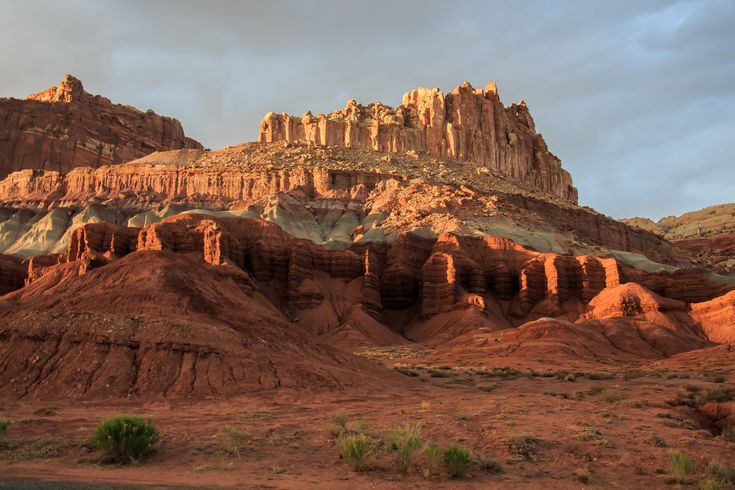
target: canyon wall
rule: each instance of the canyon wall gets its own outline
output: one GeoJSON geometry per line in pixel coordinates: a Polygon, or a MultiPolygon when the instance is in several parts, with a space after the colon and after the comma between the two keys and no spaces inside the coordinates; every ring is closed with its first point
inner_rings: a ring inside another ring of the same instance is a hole
{"type": "Polygon", "coordinates": [[[241,268],[258,281],[271,284],[282,296],[283,306],[294,311],[320,304],[323,298],[309,288],[302,289],[303,284],[320,273],[330,277],[348,280],[364,278],[357,301],[378,317],[382,309],[402,310],[418,305],[422,315],[428,316],[459,307],[477,307],[484,310],[489,297],[514,301],[508,315],[524,321],[531,316],[552,314],[560,304],[570,301],[586,303],[603,290],[633,281],[670,298],[689,302],[709,300],[728,291],[733,287],[711,282],[701,274],[681,272],[643,273],[613,259],[590,256],[575,257],[533,251],[503,237],[468,237],[445,233],[434,239],[423,238],[406,232],[393,243],[375,242],[354,245],[348,250],[330,250],[303,239],[296,239],[274,224],[251,218],[222,218],[189,214],[175,216],[141,229],[104,224],[85,225],[74,233],[65,260],[94,262],[101,256],[122,256],[137,250],[169,250],[182,253],[200,253],[206,262],[217,265],[231,263],[241,268]]]}
{"type": "Polygon", "coordinates": [[[159,150],[187,148],[202,148],[201,144],[186,136],[178,120],[158,115],[152,111],[142,112],[130,106],[115,104],[103,97],[87,93],[78,79],[68,75],[59,85],[29,96],[24,100],[9,98],[0,98],[0,178],[20,169],[45,169],[65,173],[76,167],[83,166],[95,167],[126,162],[159,150]]]}
{"type": "MultiPolygon", "coordinates": [[[[77,168],[64,175],[57,172],[27,170],[15,172],[0,182],[0,194],[3,204],[14,208],[60,206],[78,207],[84,203],[117,200],[130,203],[135,207],[150,207],[169,202],[177,202],[188,206],[216,208],[262,199],[281,193],[293,192],[302,196],[300,205],[310,209],[309,199],[329,200],[316,206],[333,206],[333,212],[350,206],[359,221],[372,213],[395,217],[393,227],[418,226],[412,214],[420,203],[407,199],[418,194],[425,197],[427,213],[438,217],[436,202],[443,202],[444,212],[466,222],[485,216],[485,202],[503,203],[512,218],[530,223],[540,221],[562,234],[573,236],[581,243],[619,250],[642,253],[652,260],[667,263],[685,263],[668,242],[654,234],[579,207],[564,206],[528,196],[500,194],[489,198],[474,194],[465,195],[462,190],[447,186],[429,186],[410,181],[393,180],[391,186],[383,183],[397,177],[377,173],[333,170],[322,166],[294,167],[268,170],[242,169],[235,167],[191,167],[129,163],[98,168],[77,168]]],[[[353,228],[362,223],[354,222],[353,228]]]]}
{"type": "Polygon", "coordinates": [[[525,103],[502,106],[495,83],[488,84],[484,90],[473,88],[468,82],[445,94],[437,89],[420,88],[405,94],[401,105],[395,109],[376,102],[365,107],[353,100],[348,101],[344,109],[327,115],[306,113],[302,117],[270,113],[265,116],[260,125],[259,142],[290,141],[305,141],[320,145],[371,149],[386,152],[424,152],[444,159],[475,163],[549,193],[577,203],[577,190],[573,186],[570,174],[562,168],[560,160],[550,152],[542,136],[536,131],[534,122],[525,103]]]}

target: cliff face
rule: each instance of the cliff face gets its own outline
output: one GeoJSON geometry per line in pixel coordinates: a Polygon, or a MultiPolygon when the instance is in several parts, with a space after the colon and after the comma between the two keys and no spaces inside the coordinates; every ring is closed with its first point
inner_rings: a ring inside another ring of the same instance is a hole
{"type": "Polygon", "coordinates": [[[260,125],[259,142],[292,141],[306,141],[319,145],[370,149],[386,152],[424,152],[444,159],[471,162],[516,179],[537,189],[576,203],[578,191],[573,186],[570,174],[562,168],[560,160],[550,152],[542,136],[536,132],[534,122],[524,102],[503,107],[494,83],[488,84],[484,90],[474,89],[468,82],[445,94],[437,89],[422,88],[406,93],[400,106],[396,109],[376,102],[365,107],[353,100],[348,101],[345,109],[325,115],[313,116],[310,112],[300,117],[270,113],[265,116],[260,125]]]}
{"type": "Polygon", "coordinates": [[[531,244],[541,250],[559,250],[584,244],[618,250],[643,253],[652,260],[667,263],[680,261],[668,242],[653,234],[577,207],[566,207],[527,196],[498,194],[486,195],[467,188],[430,184],[422,180],[396,180],[387,175],[362,172],[337,171],[322,167],[291,167],[258,171],[254,169],[190,167],[130,163],[96,169],[78,168],[64,175],[54,172],[23,171],[14,173],[0,182],[0,192],[5,204],[14,207],[46,207],[50,204],[77,207],[84,203],[105,203],[136,208],[149,208],[172,202],[187,207],[225,208],[247,204],[255,207],[262,218],[275,222],[291,233],[321,243],[337,240],[346,243],[362,241],[391,241],[401,231],[422,228],[438,234],[446,230],[468,235],[495,234],[510,236],[527,233],[531,244]],[[522,222],[528,230],[545,230],[549,244],[535,241],[516,221],[522,222]]]}
{"type": "Polygon", "coordinates": [[[176,119],[160,116],[151,111],[143,112],[129,106],[114,104],[104,97],[92,95],[84,91],[82,83],[68,74],[59,85],[29,96],[24,100],[0,98],[0,178],[20,169],[37,169],[54,170],[64,173],[78,166],[96,167],[129,161],[159,150],[187,148],[202,148],[201,144],[185,135],[181,125],[176,119]]]}

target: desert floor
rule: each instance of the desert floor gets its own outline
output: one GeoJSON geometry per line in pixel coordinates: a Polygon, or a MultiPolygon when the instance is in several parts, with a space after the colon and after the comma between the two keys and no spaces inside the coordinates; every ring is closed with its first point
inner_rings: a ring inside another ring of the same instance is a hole
{"type": "Polygon", "coordinates": [[[323,392],[275,391],[221,400],[177,401],[51,402],[0,402],[0,414],[12,421],[6,434],[0,437],[0,488],[24,480],[84,482],[164,488],[198,487],[285,488],[647,488],[698,484],[710,462],[735,463],[735,443],[714,434],[709,422],[674,400],[734,388],[735,374],[662,369],[641,371],[621,366],[597,369],[472,369],[448,365],[429,366],[398,348],[363,353],[386,366],[400,369],[410,381],[402,388],[388,387],[382,392],[323,392]],[[407,476],[396,469],[394,454],[378,450],[364,471],[354,472],[341,460],[334,437],[340,430],[333,417],[346,414],[348,431],[365,433],[379,441],[394,425],[409,421],[421,424],[423,440],[445,446],[454,442],[470,449],[476,456],[497,461],[503,469],[500,473],[489,472],[477,465],[462,479],[424,478],[425,461],[419,453],[407,476]],[[139,414],[151,419],[163,435],[154,454],[135,466],[106,465],[89,441],[99,420],[120,413],[139,414]],[[697,469],[690,475],[675,474],[669,462],[670,453],[685,453],[692,458],[697,469]],[[244,435],[239,442],[231,432],[244,435]]]}

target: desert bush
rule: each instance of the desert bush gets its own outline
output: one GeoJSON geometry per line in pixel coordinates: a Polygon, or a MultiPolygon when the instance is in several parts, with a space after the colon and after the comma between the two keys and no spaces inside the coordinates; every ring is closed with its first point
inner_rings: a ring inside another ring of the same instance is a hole
{"type": "Polygon", "coordinates": [[[609,442],[597,428],[591,427],[586,427],[581,434],[581,438],[585,441],[590,442],[595,445],[601,447],[609,447],[609,442]]]}
{"type": "Polygon", "coordinates": [[[721,403],[732,401],[735,397],[735,389],[731,388],[723,387],[719,387],[709,390],[707,390],[699,401],[699,405],[706,403],[712,402],[721,403]]]}
{"type": "Polygon", "coordinates": [[[502,466],[495,460],[491,458],[486,457],[478,456],[475,462],[478,468],[483,471],[490,474],[498,474],[502,473],[502,466]]]}
{"type": "Polygon", "coordinates": [[[467,449],[456,445],[452,445],[444,450],[443,456],[444,464],[447,474],[451,478],[460,478],[466,475],[472,466],[473,462],[473,458],[471,452],[467,449]]]}
{"type": "Polygon", "coordinates": [[[388,448],[396,453],[397,459],[397,466],[403,473],[407,473],[410,467],[415,452],[420,448],[422,443],[421,434],[421,425],[411,422],[406,422],[393,428],[386,440],[388,448]]]}
{"type": "Polygon", "coordinates": [[[520,435],[509,438],[506,442],[506,450],[512,455],[514,459],[524,461],[534,461],[538,459],[538,451],[539,441],[537,438],[527,435],[520,435]]]}
{"type": "Polygon", "coordinates": [[[0,435],[4,434],[6,432],[9,425],[9,421],[4,419],[0,419],[0,435]]]}
{"type": "Polygon", "coordinates": [[[441,370],[432,370],[430,371],[429,372],[429,376],[433,378],[448,378],[452,376],[453,375],[449,372],[441,370]]]}
{"type": "Polygon", "coordinates": [[[332,416],[332,422],[336,425],[331,431],[332,437],[337,438],[343,436],[349,432],[347,425],[348,421],[348,415],[341,413],[332,416]]]}
{"type": "Polygon", "coordinates": [[[712,476],[725,483],[732,486],[735,486],[735,465],[726,467],[719,464],[715,462],[709,462],[707,467],[705,471],[705,474],[712,476]]]}
{"type": "Polygon", "coordinates": [[[668,457],[670,468],[672,473],[677,476],[687,476],[693,474],[695,471],[695,465],[693,460],[689,456],[684,453],[670,453],[668,457]]]}
{"type": "Polygon", "coordinates": [[[122,464],[130,464],[138,461],[149,453],[160,437],[159,433],[153,426],[151,422],[139,417],[122,414],[105,420],[98,425],[93,439],[95,444],[107,455],[110,460],[122,464]]]}
{"type": "Polygon", "coordinates": [[[587,379],[594,380],[605,380],[614,379],[615,375],[611,373],[597,372],[593,372],[589,373],[586,373],[585,376],[587,379]]]}
{"type": "Polygon", "coordinates": [[[341,413],[339,414],[335,414],[332,418],[332,420],[338,428],[339,428],[343,431],[347,431],[347,427],[348,417],[346,414],[341,413]]]}
{"type": "Polygon", "coordinates": [[[411,377],[418,377],[419,373],[412,369],[410,368],[397,366],[393,368],[399,373],[406,376],[411,377]]]}
{"type": "Polygon", "coordinates": [[[441,450],[438,445],[431,443],[424,447],[423,454],[425,465],[422,472],[425,479],[430,479],[438,476],[441,474],[442,456],[441,450]]]}
{"type": "Polygon", "coordinates": [[[721,490],[722,486],[717,480],[710,478],[704,478],[698,482],[698,488],[701,490],[721,490]]]}
{"type": "Polygon", "coordinates": [[[355,471],[360,471],[364,469],[368,461],[375,451],[375,446],[372,440],[367,436],[363,434],[346,435],[341,438],[339,442],[340,451],[340,455],[347,465],[355,471]]]}
{"type": "Polygon", "coordinates": [[[224,440],[225,448],[228,454],[234,455],[240,458],[242,449],[244,448],[247,442],[247,435],[241,431],[238,430],[234,427],[227,425],[222,428],[222,435],[224,440]]]}
{"type": "Polygon", "coordinates": [[[628,371],[623,375],[623,379],[626,381],[639,378],[645,376],[646,373],[640,370],[631,370],[633,371],[628,371]]]}
{"type": "Polygon", "coordinates": [[[499,367],[493,368],[487,372],[487,376],[507,378],[512,378],[520,376],[523,374],[520,370],[513,368],[510,366],[499,367]]]}
{"type": "Polygon", "coordinates": [[[616,403],[622,400],[622,396],[618,392],[610,390],[603,390],[600,394],[600,399],[605,402],[610,403],[616,403]]]}

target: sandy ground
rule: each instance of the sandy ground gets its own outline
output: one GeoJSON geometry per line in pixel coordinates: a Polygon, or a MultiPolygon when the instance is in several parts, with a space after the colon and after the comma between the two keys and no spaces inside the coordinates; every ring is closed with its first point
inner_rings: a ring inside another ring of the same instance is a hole
{"type": "Polygon", "coordinates": [[[0,441],[0,468],[4,487],[52,488],[56,486],[24,486],[15,480],[61,481],[168,488],[365,488],[659,488],[676,482],[668,464],[668,454],[681,451],[694,458],[696,474],[678,479],[679,484],[695,484],[709,461],[735,462],[735,444],[713,435],[687,408],[669,406],[667,401],[688,390],[735,386],[732,372],[722,384],[695,372],[677,373],[662,371],[625,379],[621,370],[608,379],[589,371],[570,377],[563,372],[547,377],[527,372],[467,371],[449,366],[434,366],[429,369],[412,369],[414,383],[400,392],[311,393],[279,390],[223,400],[192,401],[65,403],[2,402],[0,414],[13,422],[0,441]],[[332,418],[339,413],[347,415],[349,429],[380,437],[397,424],[408,420],[422,424],[424,441],[447,445],[455,442],[502,464],[501,474],[490,474],[477,467],[459,481],[443,476],[429,480],[422,477],[423,459],[419,456],[407,476],[396,470],[393,454],[379,451],[364,472],[355,473],[340,460],[333,434],[337,427],[332,418]],[[124,467],[101,464],[99,455],[88,442],[99,419],[119,413],[132,413],[151,418],[163,436],[154,454],[139,465],[124,467]],[[507,446],[510,439],[520,437],[534,437],[535,454],[526,460],[507,446]],[[229,425],[247,436],[237,455],[222,428],[229,425]]]}

